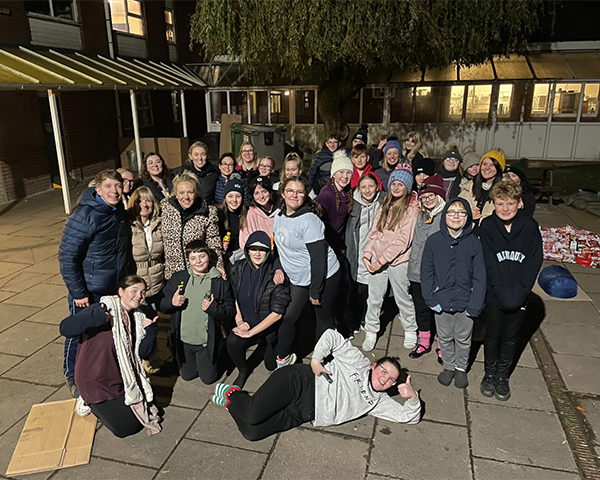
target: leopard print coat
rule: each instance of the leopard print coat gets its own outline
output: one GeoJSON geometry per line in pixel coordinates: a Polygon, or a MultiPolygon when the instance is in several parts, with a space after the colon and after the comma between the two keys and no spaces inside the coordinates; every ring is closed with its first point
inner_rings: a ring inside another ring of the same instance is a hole
{"type": "Polygon", "coordinates": [[[208,206],[204,200],[193,206],[196,210],[191,218],[184,222],[182,217],[182,213],[175,197],[164,198],[160,203],[162,223],[162,231],[165,259],[165,267],[164,271],[165,279],[169,280],[174,273],[188,268],[188,263],[184,253],[186,244],[194,240],[204,240],[209,248],[215,251],[218,259],[217,268],[223,269],[223,247],[219,234],[217,208],[213,206],[208,206]]]}

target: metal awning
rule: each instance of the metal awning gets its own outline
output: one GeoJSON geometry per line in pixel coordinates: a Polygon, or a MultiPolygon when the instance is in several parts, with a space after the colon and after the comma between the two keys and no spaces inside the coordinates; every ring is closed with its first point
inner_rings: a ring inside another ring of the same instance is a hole
{"type": "Polygon", "coordinates": [[[0,89],[26,89],[45,90],[50,88],[64,90],[95,89],[161,89],[172,90],[203,89],[208,84],[187,67],[175,64],[136,59],[112,58],[100,55],[87,55],[76,52],[63,53],[51,49],[35,50],[21,46],[12,48],[0,48],[0,89]]]}
{"type": "MultiPolygon", "coordinates": [[[[596,50],[557,52],[546,53],[530,52],[523,55],[514,55],[507,57],[494,56],[493,59],[476,66],[466,67],[454,64],[440,70],[430,69],[424,71],[413,71],[405,69],[387,67],[370,73],[365,80],[367,84],[435,83],[476,82],[487,83],[495,81],[507,82],[528,80],[533,81],[569,80],[573,79],[598,81],[600,77],[600,51],[596,50]]],[[[188,66],[211,88],[221,88],[225,89],[255,87],[295,86],[308,85],[314,86],[318,83],[312,79],[302,82],[295,81],[284,83],[280,78],[269,82],[257,80],[253,82],[246,76],[243,67],[238,63],[216,63],[210,64],[192,64],[188,66]]]]}

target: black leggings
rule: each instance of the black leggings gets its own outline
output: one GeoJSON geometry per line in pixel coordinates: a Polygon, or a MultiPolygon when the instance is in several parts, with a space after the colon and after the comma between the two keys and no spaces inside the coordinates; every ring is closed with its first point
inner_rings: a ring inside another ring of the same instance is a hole
{"type": "MultiPolygon", "coordinates": [[[[309,287],[291,285],[290,291],[291,301],[282,319],[279,329],[279,338],[276,351],[279,358],[283,359],[289,355],[296,333],[296,326],[306,304],[309,300],[309,287]]],[[[333,329],[335,325],[334,316],[333,312],[341,276],[340,269],[324,282],[324,288],[320,300],[321,306],[314,306],[316,321],[316,341],[318,341],[321,335],[328,329],[333,329]]]]}
{"type": "Polygon", "coordinates": [[[485,373],[495,375],[500,378],[509,378],[516,350],[516,338],[525,313],[524,309],[509,313],[502,310],[497,306],[488,298],[483,313],[486,324],[486,331],[484,343],[484,357],[485,373]]]}
{"type": "Polygon", "coordinates": [[[200,345],[193,345],[183,342],[184,357],[183,361],[179,364],[180,375],[183,380],[190,381],[199,377],[202,382],[207,385],[214,383],[219,378],[218,367],[217,363],[212,361],[208,354],[208,349],[200,345]]]}
{"type": "Polygon", "coordinates": [[[120,397],[116,399],[89,405],[93,414],[117,437],[122,438],[135,434],[141,431],[144,427],[137,418],[130,407],[125,404],[124,397],[120,397]]]}
{"type": "Polygon", "coordinates": [[[278,333],[277,331],[278,323],[276,323],[264,331],[250,338],[243,338],[231,332],[227,339],[227,350],[233,362],[240,372],[246,372],[248,368],[246,360],[246,352],[249,347],[259,342],[264,337],[267,343],[267,347],[264,358],[265,366],[267,370],[272,371],[276,369],[275,352],[275,344],[277,341],[278,333]]]}
{"type": "Polygon", "coordinates": [[[230,394],[228,410],[235,421],[241,434],[249,441],[258,441],[280,432],[286,431],[314,419],[315,401],[315,377],[310,365],[298,364],[276,370],[258,390],[252,397],[245,391],[235,391],[230,394]]]}
{"type": "Polygon", "coordinates": [[[409,290],[414,302],[418,330],[424,332],[431,331],[432,327],[435,327],[434,317],[434,313],[424,300],[422,293],[421,284],[416,282],[411,281],[409,290]]]}

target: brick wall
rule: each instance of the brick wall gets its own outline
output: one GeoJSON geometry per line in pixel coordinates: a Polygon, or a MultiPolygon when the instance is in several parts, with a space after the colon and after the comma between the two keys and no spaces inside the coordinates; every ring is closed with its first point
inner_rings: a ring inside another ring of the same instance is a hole
{"type": "Polygon", "coordinates": [[[105,168],[114,168],[119,165],[119,159],[117,121],[114,92],[110,91],[95,91],[93,92],[62,92],[60,98],[67,165],[70,175],[77,179],[81,179],[94,174],[105,168]]]}
{"type": "Polygon", "coordinates": [[[83,50],[87,53],[108,55],[109,53],[107,34],[105,19],[104,4],[103,0],[80,0],[77,5],[79,11],[79,15],[82,26],[83,50]]]}
{"type": "Polygon", "coordinates": [[[146,18],[146,22],[147,42],[149,54],[149,58],[153,60],[160,61],[169,62],[168,45],[166,38],[166,26],[164,14],[165,8],[165,4],[164,0],[153,0],[144,2],[146,18]]]}
{"type": "Polygon", "coordinates": [[[11,15],[0,15],[0,32],[2,32],[2,43],[18,45],[29,45],[31,40],[28,17],[27,19],[23,1],[0,0],[0,7],[8,9],[11,15]]]}
{"type": "Polygon", "coordinates": [[[10,201],[51,188],[51,182],[45,144],[43,126],[40,113],[37,93],[32,91],[2,91],[0,95],[0,146],[0,163],[2,178],[0,185],[0,201],[10,201]]]}

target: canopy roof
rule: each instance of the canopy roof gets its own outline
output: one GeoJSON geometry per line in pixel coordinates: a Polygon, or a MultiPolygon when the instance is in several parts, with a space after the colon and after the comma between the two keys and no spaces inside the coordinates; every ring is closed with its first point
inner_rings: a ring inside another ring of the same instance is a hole
{"type": "Polygon", "coordinates": [[[113,59],[100,55],[87,55],[76,52],[63,53],[51,49],[35,50],[21,46],[9,48],[0,48],[0,89],[46,89],[50,88],[69,89],[151,89],[193,89],[206,87],[206,82],[188,68],[177,64],[135,59],[126,59],[118,57],[113,59]]]}

